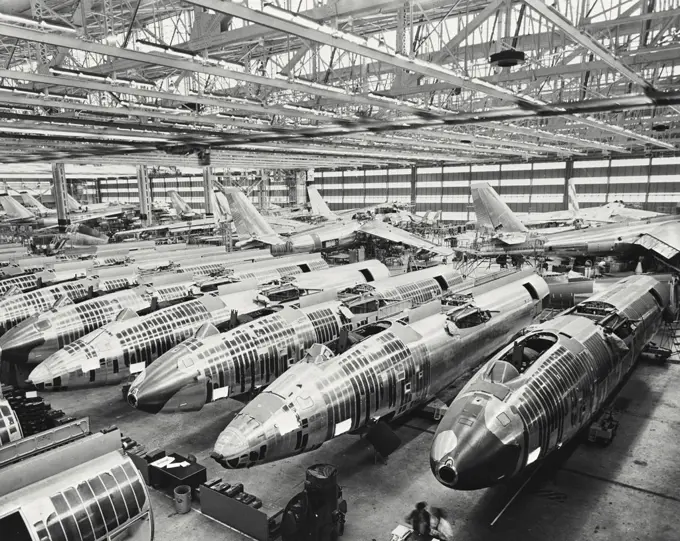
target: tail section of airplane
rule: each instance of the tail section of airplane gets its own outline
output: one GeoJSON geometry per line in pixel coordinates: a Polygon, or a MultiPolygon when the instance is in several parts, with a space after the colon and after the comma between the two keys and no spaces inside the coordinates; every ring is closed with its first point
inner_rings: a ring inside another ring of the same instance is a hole
{"type": "Polygon", "coordinates": [[[18,202],[12,197],[6,194],[0,196],[0,204],[4,209],[8,217],[15,219],[34,219],[35,215],[18,202]]]}
{"type": "Polygon", "coordinates": [[[568,209],[576,215],[579,215],[580,209],[575,187],[575,182],[573,178],[569,178],[567,189],[568,201],[568,209]]]}
{"type": "Polygon", "coordinates": [[[500,233],[528,232],[528,230],[507,205],[499,196],[497,192],[486,182],[479,182],[471,184],[471,192],[478,224],[487,226],[500,233]]]}
{"type": "Polygon", "coordinates": [[[194,211],[182,197],[174,190],[167,190],[171,198],[172,204],[176,211],[178,216],[189,215],[193,215],[196,213],[194,211]]]}
{"type": "Polygon", "coordinates": [[[314,214],[322,216],[328,219],[336,219],[337,215],[330,210],[330,209],[319,193],[317,189],[309,185],[307,189],[313,215],[314,214]]]}
{"type": "Polygon", "coordinates": [[[51,214],[55,214],[56,211],[51,210],[46,207],[32,195],[27,192],[21,192],[22,199],[26,205],[35,208],[39,215],[44,216],[51,214]]]}
{"type": "Polygon", "coordinates": [[[78,212],[82,210],[82,205],[71,195],[67,193],[66,196],[66,202],[68,209],[69,212],[78,212]]]}
{"type": "Polygon", "coordinates": [[[213,196],[213,213],[217,222],[228,221],[231,219],[231,215],[228,201],[224,194],[219,190],[215,190],[213,196]]]}
{"type": "Polygon", "coordinates": [[[284,242],[282,238],[275,232],[271,226],[262,216],[243,192],[237,188],[231,187],[225,187],[224,192],[233,221],[239,236],[254,239],[269,244],[278,244],[284,242]]]}

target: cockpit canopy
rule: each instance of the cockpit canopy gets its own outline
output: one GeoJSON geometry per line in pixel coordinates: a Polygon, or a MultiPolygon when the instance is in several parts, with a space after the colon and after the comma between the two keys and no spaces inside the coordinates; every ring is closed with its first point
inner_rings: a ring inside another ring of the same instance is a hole
{"type": "Polygon", "coordinates": [[[554,333],[546,332],[537,332],[522,337],[515,341],[486,372],[486,376],[491,382],[498,383],[508,383],[527,371],[530,367],[558,341],[558,337],[554,333]]]}

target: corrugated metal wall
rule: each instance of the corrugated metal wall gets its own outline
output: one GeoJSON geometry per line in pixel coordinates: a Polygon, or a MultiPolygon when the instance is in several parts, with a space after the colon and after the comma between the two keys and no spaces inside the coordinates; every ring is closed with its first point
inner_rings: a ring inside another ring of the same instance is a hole
{"type": "MultiPolygon", "coordinates": [[[[680,202],[680,157],[654,157],[485,165],[331,171],[315,171],[314,184],[332,209],[339,210],[380,203],[386,200],[414,203],[417,213],[442,210],[442,220],[457,222],[475,220],[470,195],[470,182],[486,181],[492,184],[516,212],[542,212],[566,208],[565,190],[568,177],[574,179],[580,204],[584,207],[601,205],[609,201],[621,200],[648,210],[673,213],[680,202]]],[[[67,166],[67,179],[80,181],[85,195],[89,201],[139,202],[139,195],[134,168],[121,168],[121,174],[94,177],[98,168],[83,166],[67,166]]],[[[170,202],[166,190],[175,189],[195,209],[202,210],[204,206],[201,170],[151,174],[154,200],[170,202]]],[[[48,166],[34,175],[21,173],[17,170],[0,168],[0,179],[15,189],[29,188],[44,192],[49,190],[51,171],[48,166]]],[[[284,205],[290,201],[290,177],[274,172],[270,179],[270,199],[272,203],[284,205]]],[[[222,181],[227,172],[215,170],[215,178],[222,181]]],[[[259,198],[258,186],[250,194],[256,204],[259,198]]]]}
{"type": "Polygon", "coordinates": [[[589,160],[569,162],[542,162],[511,164],[434,167],[407,169],[316,171],[314,184],[328,203],[331,209],[340,210],[391,200],[414,202],[416,212],[423,213],[428,210],[442,210],[442,220],[461,222],[474,220],[470,191],[470,182],[487,181],[494,187],[515,212],[544,212],[566,208],[565,192],[568,178],[573,178],[581,207],[595,206],[618,200],[649,210],[672,213],[680,203],[680,157],[647,157],[645,158],[589,160]],[[412,195],[412,181],[416,191],[412,195]]]}

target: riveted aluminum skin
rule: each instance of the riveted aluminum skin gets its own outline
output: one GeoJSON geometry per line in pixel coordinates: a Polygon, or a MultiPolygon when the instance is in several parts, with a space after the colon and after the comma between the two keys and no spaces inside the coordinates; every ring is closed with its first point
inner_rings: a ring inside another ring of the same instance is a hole
{"type": "MultiPolygon", "coordinates": [[[[232,312],[237,312],[239,316],[264,314],[265,306],[258,301],[258,289],[242,289],[239,281],[226,287],[230,288],[229,294],[208,294],[200,298],[165,308],[144,316],[138,316],[129,310],[119,315],[118,319],[75,341],[56,352],[36,367],[28,377],[31,382],[48,390],[60,387],[82,387],[115,384],[120,383],[129,376],[131,366],[135,369],[146,366],[176,345],[189,338],[206,323],[219,327],[232,321],[232,312]]],[[[283,258],[278,271],[285,276],[287,272],[300,277],[314,277],[315,272],[309,272],[309,264],[318,260],[318,255],[311,254],[308,259],[294,255],[297,265],[291,265],[289,258],[283,258]]],[[[343,267],[342,271],[354,284],[358,277],[365,281],[366,277],[359,271],[375,263],[387,273],[387,268],[379,262],[363,262],[343,267]]],[[[326,284],[336,285],[338,277],[327,274],[326,284]]],[[[330,269],[317,272],[330,273],[330,269]]]]}
{"type": "Polygon", "coordinates": [[[342,329],[354,329],[378,319],[436,299],[449,289],[463,283],[461,275],[444,265],[430,268],[349,288],[350,292],[359,291],[367,293],[347,294],[347,301],[322,303],[309,308],[286,307],[282,311],[262,318],[221,334],[193,337],[169,350],[132,383],[129,394],[130,401],[136,408],[151,412],[200,409],[207,401],[251,392],[270,383],[292,364],[301,360],[314,343],[326,344],[337,339],[342,329]],[[352,318],[346,317],[348,310],[352,318]],[[396,304],[398,309],[390,310],[396,304]]]}
{"type": "Polygon", "coordinates": [[[454,489],[467,490],[484,488],[508,479],[557,450],[588,425],[630,372],[643,348],[651,341],[661,323],[670,298],[669,288],[649,276],[633,276],[617,282],[610,290],[595,295],[552,320],[529,328],[524,335],[495,354],[465,386],[448,409],[436,432],[430,455],[431,468],[439,482],[454,489]]]}
{"type": "Polygon", "coordinates": [[[318,448],[325,442],[344,433],[361,430],[377,420],[388,421],[405,414],[435,398],[438,393],[468,371],[473,369],[530,321],[541,309],[548,292],[547,284],[538,275],[530,275],[480,294],[472,304],[461,306],[445,313],[437,313],[408,324],[397,321],[384,323],[386,329],[367,338],[343,354],[327,360],[323,358],[296,364],[238,413],[216,442],[213,457],[225,467],[240,468],[277,460],[318,448]]]}

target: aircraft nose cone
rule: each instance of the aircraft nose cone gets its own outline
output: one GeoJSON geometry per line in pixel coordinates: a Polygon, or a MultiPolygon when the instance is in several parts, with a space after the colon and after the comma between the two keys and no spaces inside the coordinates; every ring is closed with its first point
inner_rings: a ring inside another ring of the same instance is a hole
{"type": "MultiPolygon", "coordinates": [[[[128,403],[135,408],[146,412],[155,414],[160,412],[172,398],[196,381],[196,374],[190,374],[179,371],[177,365],[177,359],[174,355],[164,359],[159,359],[140,373],[131,385],[128,396],[128,403]]],[[[206,402],[204,398],[202,405],[206,402]]]]}
{"type": "Polygon", "coordinates": [[[244,431],[245,427],[239,426],[238,415],[232,422],[232,426],[227,427],[220,435],[215,443],[214,450],[211,456],[225,468],[234,469],[247,467],[252,459],[258,460],[259,456],[259,452],[250,445],[253,436],[257,439],[266,439],[262,427],[258,422],[251,420],[248,432],[244,431]]]}
{"type": "Polygon", "coordinates": [[[98,369],[99,364],[95,359],[91,359],[91,354],[85,349],[79,348],[77,341],[51,355],[36,367],[29,376],[28,380],[35,385],[43,383],[49,383],[58,377],[65,376],[80,369],[84,371],[90,370],[89,364],[93,365],[92,360],[95,360],[98,369]]]}
{"type": "Polygon", "coordinates": [[[53,381],[55,377],[49,367],[45,361],[32,370],[28,377],[28,381],[35,385],[45,384],[53,381]]]}
{"type": "Polygon", "coordinates": [[[490,487],[511,476],[515,470],[520,460],[520,447],[514,443],[506,444],[484,425],[483,421],[476,423],[463,433],[457,434],[453,431],[446,431],[436,436],[431,457],[431,468],[436,478],[445,486],[461,490],[474,490],[490,487]],[[455,446],[444,452],[445,447],[453,441],[452,435],[446,432],[451,432],[456,437],[455,446]],[[436,445],[440,446],[435,454],[436,445]]]}
{"type": "Polygon", "coordinates": [[[431,470],[440,483],[450,488],[454,487],[458,478],[458,474],[453,465],[453,460],[451,457],[455,454],[457,447],[457,437],[453,430],[445,430],[436,434],[431,448],[430,457],[431,470]]]}
{"type": "Polygon", "coordinates": [[[36,329],[34,323],[22,324],[12,329],[0,338],[0,360],[12,363],[26,363],[30,352],[35,348],[45,344],[44,335],[36,329]]]}

